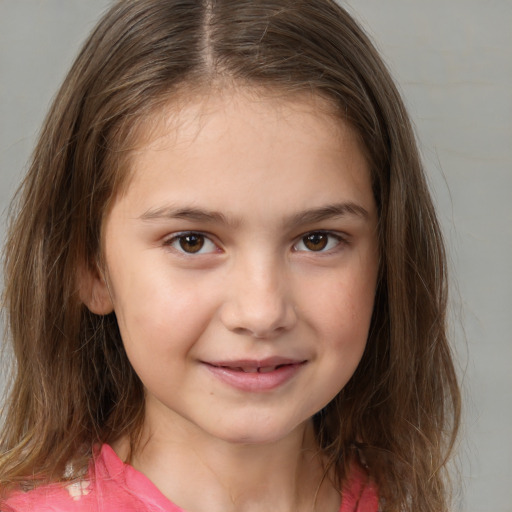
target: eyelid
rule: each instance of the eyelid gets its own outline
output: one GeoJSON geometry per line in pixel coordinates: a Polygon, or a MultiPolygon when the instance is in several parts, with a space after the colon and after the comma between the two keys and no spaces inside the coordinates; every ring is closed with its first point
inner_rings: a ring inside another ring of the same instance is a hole
{"type": "Polygon", "coordinates": [[[292,245],[294,252],[301,252],[311,254],[327,254],[335,252],[342,248],[340,247],[349,244],[349,239],[348,235],[341,233],[337,231],[332,231],[320,229],[316,229],[304,233],[297,237],[292,245]],[[315,234],[323,234],[338,240],[335,246],[328,249],[324,249],[316,251],[308,249],[297,249],[296,247],[308,236],[315,234]]]}
{"type": "Polygon", "coordinates": [[[219,244],[212,238],[214,238],[211,234],[200,231],[190,230],[177,232],[167,235],[163,240],[163,245],[171,249],[181,256],[190,257],[195,257],[208,254],[212,254],[220,250],[219,244]],[[208,242],[214,246],[213,250],[204,251],[202,246],[197,252],[188,252],[178,247],[174,247],[173,244],[177,243],[180,239],[190,235],[194,235],[202,237],[208,242]]]}
{"type": "MultiPolygon", "coordinates": [[[[181,256],[190,257],[211,254],[222,251],[220,245],[212,234],[205,232],[193,230],[175,232],[163,238],[163,245],[171,249],[181,256]],[[188,235],[194,235],[204,237],[205,243],[210,243],[213,247],[205,252],[202,246],[197,252],[188,252],[178,247],[172,245],[188,235]]],[[[341,249],[340,245],[343,246],[349,244],[349,236],[339,232],[320,229],[307,231],[296,237],[292,246],[293,252],[301,252],[313,254],[326,254],[334,252],[338,249],[341,249]],[[314,234],[323,234],[336,240],[335,246],[327,249],[323,249],[316,251],[309,249],[297,249],[297,245],[303,242],[304,238],[314,234]]]]}

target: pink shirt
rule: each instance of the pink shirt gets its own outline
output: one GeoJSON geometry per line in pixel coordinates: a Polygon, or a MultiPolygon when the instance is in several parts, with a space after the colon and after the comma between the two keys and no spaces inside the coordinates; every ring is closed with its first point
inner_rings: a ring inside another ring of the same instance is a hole
{"type": "MultiPolygon", "coordinates": [[[[93,478],[72,483],[66,486],[56,483],[39,487],[27,493],[17,492],[10,497],[2,508],[3,512],[26,512],[30,511],[47,512],[185,512],[166,498],[147,477],[129,465],[123,463],[109,445],[103,445],[100,452],[91,464],[91,474],[93,478]]],[[[354,474],[349,486],[344,489],[340,512],[378,512],[378,502],[376,490],[364,472],[358,469],[354,474]]]]}

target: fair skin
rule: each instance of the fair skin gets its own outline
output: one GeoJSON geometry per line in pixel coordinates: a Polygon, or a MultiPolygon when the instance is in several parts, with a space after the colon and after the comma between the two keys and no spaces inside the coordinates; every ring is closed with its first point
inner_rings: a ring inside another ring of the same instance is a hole
{"type": "MultiPolygon", "coordinates": [[[[127,355],[145,387],[146,401],[143,441],[131,460],[135,468],[145,474],[170,500],[189,512],[285,512],[338,511],[341,497],[327,477],[322,481],[324,459],[318,452],[310,418],[336,396],[354,373],[365,347],[372,312],[378,269],[377,216],[367,164],[352,128],[327,113],[327,102],[306,95],[287,100],[240,89],[196,98],[155,117],[154,136],[133,153],[131,182],[114,203],[104,225],[104,268],[100,277],[91,276],[88,307],[100,315],[115,311],[127,355]]],[[[113,445],[122,459],[127,454],[126,438],[113,445]]]]}

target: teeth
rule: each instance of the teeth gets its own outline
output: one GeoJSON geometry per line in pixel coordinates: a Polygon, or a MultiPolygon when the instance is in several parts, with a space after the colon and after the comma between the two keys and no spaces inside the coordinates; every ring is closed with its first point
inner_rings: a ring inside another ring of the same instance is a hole
{"type": "Polygon", "coordinates": [[[270,367],[263,367],[259,368],[259,373],[268,373],[273,371],[277,368],[274,366],[270,367]]]}
{"type": "Polygon", "coordinates": [[[252,366],[250,367],[225,367],[228,368],[241,372],[248,373],[269,373],[277,369],[278,367],[279,366],[257,367],[252,366]]]}
{"type": "Polygon", "coordinates": [[[246,373],[256,373],[258,372],[258,368],[256,367],[246,367],[248,368],[242,367],[241,370],[246,373]]]}

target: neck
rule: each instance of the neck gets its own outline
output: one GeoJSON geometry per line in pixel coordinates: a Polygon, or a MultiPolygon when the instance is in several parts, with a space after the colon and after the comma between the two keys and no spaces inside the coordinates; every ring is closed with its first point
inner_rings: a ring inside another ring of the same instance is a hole
{"type": "MultiPolygon", "coordinates": [[[[172,429],[172,436],[161,429],[145,429],[142,439],[131,458],[132,465],[150,479],[166,497],[185,510],[196,512],[260,512],[271,510],[275,512],[338,512],[340,496],[331,483],[331,479],[325,475],[323,460],[315,441],[312,424],[308,423],[299,427],[285,439],[265,444],[251,444],[231,443],[194,432],[172,429]]],[[[128,453],[128,441],[122,440],[113,447],[123,459],[128,453]]]]}

